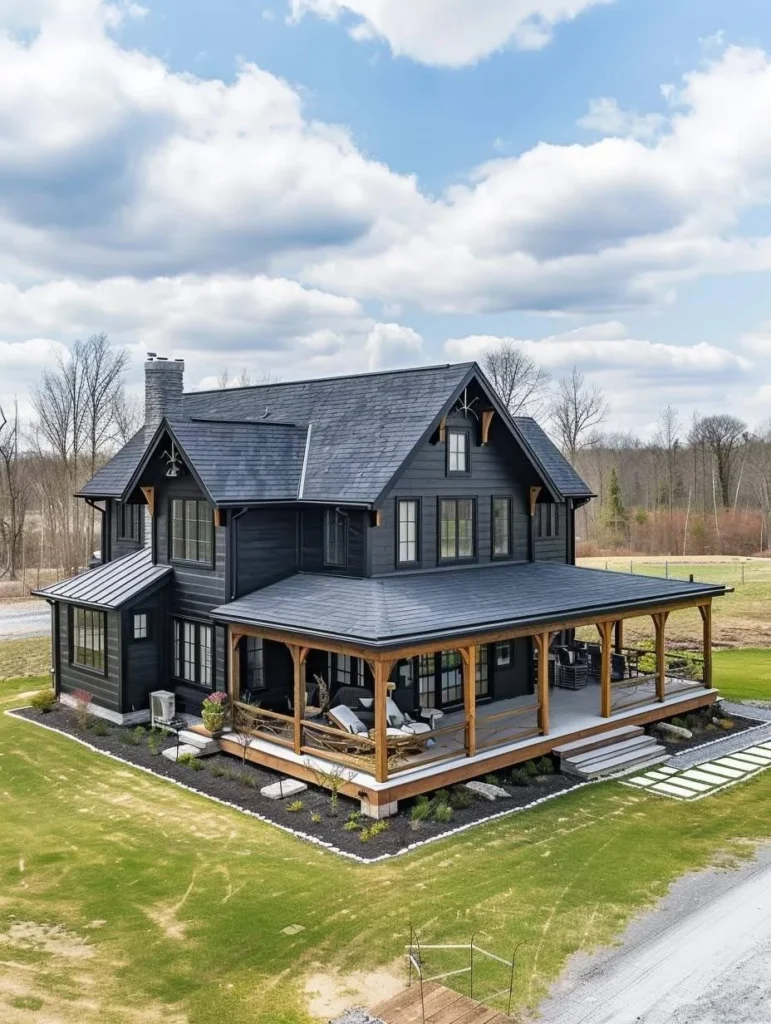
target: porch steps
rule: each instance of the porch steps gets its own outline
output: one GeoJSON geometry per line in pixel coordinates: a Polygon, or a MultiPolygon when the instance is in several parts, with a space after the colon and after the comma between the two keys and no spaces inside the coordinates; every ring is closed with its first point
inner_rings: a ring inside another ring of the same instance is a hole
{"type": "Polygon", "coordinates": [[[561,769],[563,773],[585,779],[594,779],[627,771],[650,767],[668,760],[670,756],[664,747],[659,744],[655,738],[638,730],[636,735],[626,738],[607,739],[611,734],[606,735],[606,744],[573,752],[569,751],[561,756],[561,769]]]}
{"type": "Polygon", "coordinates": [[[180,731],[179,735],[180,743],[195,747],[200,751],[200,756],[204,756],[216,753],[220,750],[219,742],[203,729],[199,732],[194,726],[192,729],[180,731]]]}
{"type": "Polygon", "coordinates": [[[600,734],[591,736],[558,746],[553,749],[553,754],[563,758],[577,755],[621,741],[644,735],[644,729],[639,726],[623,726],[600,734]]]}

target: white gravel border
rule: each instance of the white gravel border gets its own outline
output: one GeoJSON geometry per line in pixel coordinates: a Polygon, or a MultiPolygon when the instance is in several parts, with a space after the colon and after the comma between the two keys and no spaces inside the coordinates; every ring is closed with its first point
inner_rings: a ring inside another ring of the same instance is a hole
{"type": "Polygon", "coordinates": [[[6,710],[5,714],[17,720],[39,727],[80,744],[90,750],[166,783],[170,783],[197,796],[232,809],[278,829],[287,834],[315,845],[322,849],[363,865],[373,864],[399,857],[432,843],[458,835],[478,826],[507,817],[569,794],[586,787],[613,780],[620,776],[615,776],[581,782],[568,789],[538,798],[523,806],[507,809],[411,844],[393,853],[382,854],[376,857],[366,858],[341,849],[316,837],[277,822],[257,812],[203,792],[184,783],[97,747],[80,738],[37,720],[18,715],[18,711],[29,710],[30,705],[6,710]]]}

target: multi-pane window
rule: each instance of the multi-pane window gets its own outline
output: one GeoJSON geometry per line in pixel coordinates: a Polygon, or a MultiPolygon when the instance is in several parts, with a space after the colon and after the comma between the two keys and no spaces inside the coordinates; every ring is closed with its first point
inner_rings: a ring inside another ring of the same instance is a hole
{"type": "Polygon", "coordinates": [[[441,701],[443,705],[453,704],[462,700],[463,694],[461,659],[458,651],[453,650],[441,652],[441,701]]]}
{"type": "Polygon", "coordinates": [[[440,499],[440,560],[455,560],[472,558],[474,554],[474,499],[440,499]]]}
{"type": "Polygon", "coordinates": [[[398,504],[398,563],[402,565],[415,564],[418,560],[418,516],[419,504],[417,500],[411,499],[399,499],[398,504]]]}
{"type": "Polygon", "coordinates": [[[104,672],[105,666],[105,612],[75,607],[72,611],[72,662],[78,665],[104,672]]]}
{"type": "Polygon", "coordinates": [[[249,690],[260,690],[265,688],[264,653],[264,645],[263,638],[248,636],[245,641],[245,663],[246,685],[249,690]]]}
{"type": "Polygon", "coordinates": [[[555,537],[559,536],[559,506],[555,503],[541,503],[537,506],[538,511],[537,534],[539,538],[544,537],[555,537]]]}
{"type": "Polygon", "coordinates": [[[177,678],[208,687],[212,685],[212,626],[184,620],[174,620],[174,671],[177,678]]]}
{"type": "Polygon", "coordinates": [[[213,521],[211,507],[207,501],[174,499],[172,503],[172,559],[207,563],[211,563],[213,548],[213,521]]]}
{"type": "Polygon", "coordinates": [[[469,473],[469,433],[465,430],[447,430],[447,473],[469,473]]]}
{"type": "Polygon", "coordinates": [[[364,660],[346,655],[330,653],[328,666],[330,678],[334,680],[336,686],[357,686],[361,687],[365,686],[364,667],[364,660]]]}
{"type": "Polygon", "coordinates": [[[477,650],[476,673],[475,692],[477,697],[484,697],[489,695],[489,672],[488,649],[488,645],[480,645],[477,650]]]}
{"type": "Polygon", "coordinates": [[[347,535],[348,519],[347,515],[338,509],[327,509],[325,517],[324,561],[326,565],[345,567],[347,559],[347,535]]]}
{"type": "Polygon", "coordinates": [[[492,498],[492,551],[493,557],[510,557],[511,553],[511,498],[492,498]]]}
{"type": "Polygon", "coordinates": [[[420,707],[427,708],[436,708],[436,682],[435,677],[436,667],[434,654],[420,654],[418,661],[418,702],[420,707]]]}
{"type": "Polygon", "coordinates": [[[122,504],[119,505],[117,520],[117,531],[119,539],[134,540],[140,540],[141,536],[141,518],[143,510],[143,506],[136,504],[122,504]]]}
{"type": "Polygon", "coordinates": [[[132,634],[134,640],[148,639],[149,634],[149,623],[147,612],[133,613],[132,634]]]}

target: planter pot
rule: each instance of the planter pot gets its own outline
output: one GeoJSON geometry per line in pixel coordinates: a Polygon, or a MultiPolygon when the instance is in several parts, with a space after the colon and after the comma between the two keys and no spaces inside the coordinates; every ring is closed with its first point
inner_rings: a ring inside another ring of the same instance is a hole
{"type": "Polygon", "coordinates": [[[222,729],[224,725],[224,713],[220,712],[212,713],[203,712],[202,716],[204,728],[212,735],[218,734],[222,729]]]}

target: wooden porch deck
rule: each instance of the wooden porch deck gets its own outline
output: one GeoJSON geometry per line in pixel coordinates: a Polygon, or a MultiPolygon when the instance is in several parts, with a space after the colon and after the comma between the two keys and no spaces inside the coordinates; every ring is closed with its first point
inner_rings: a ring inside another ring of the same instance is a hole
{"type": "Polygon", "coordinates": [[[416,983],[391,999],[375,1006],[370,1012],[386,1024],[451,1024],[510,1024],[511,1018],[480,1003],[434,982],[428,982],[423,985],[422,997],[420,984],[416,983]]]}

